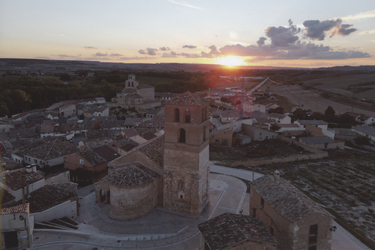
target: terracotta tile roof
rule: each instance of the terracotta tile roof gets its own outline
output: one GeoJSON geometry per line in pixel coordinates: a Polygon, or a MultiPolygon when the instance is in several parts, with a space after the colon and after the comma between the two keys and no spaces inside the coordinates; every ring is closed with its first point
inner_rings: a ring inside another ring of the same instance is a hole
{"type": "Polygon", "coordinates": [[[137,144],[133,143],[128,143],[120,147],[121,149],[127,152],[138,146],[137,144]]]}
{"type": "Polygon", "coordinates": [[[146,132],[142,134],[142,137],[147,140],[150,140],[157,137],[154,133],[150,132],[146,132]]]}
{"type": "Polygon", "coordinates": [[[8,214],[23,213],[28,213],[29,211],[29,203],[26,203],[22,204],[10,207],[4,208],[1,209],[1,214],[4,215],[8,214]]]}
{"type": "Polygon", "coordinates": [[[276,177],[272,175],[268,175],[260,178],[254,181],[251,186],[276,212],[292,223],[297,221],[303,218],[307,215],[313,213],[318,213],[332,218],[332,216],[319,205],[304,194],[285,179],[276,177]]]}
{"type": "Polygon", "coordinates": [[[246,241],[265,242],[273,245],[277,245],[278,243],[259,219],[248,216],[244,216],[237,214],[228,213],[224,213],[205,222],[198,225],[198,228],[203,236],[210,249],[226,249],[230,247],[246,241]]]}
{"type": "Polygon", "coordinates": [[[122,130],[123,135],[124,133],[124,138],[129,138],[133,136],[139,135],[138,131],[136,129],[132,128],[128,129],[122,130]]]}
{"type": "Polygon", "coordinates": [[[160,136],[160,137],[154,139],[140,148],[139,147],[139,151],[140,151],[144,154],[150,159],[154,162],[157,163],[155,164],[161,168],[165,167],[164,166],[164,136],[160,136]]]}
{"type": "Polygon", "coordinates": [[[6,179],[1,181],[13,190],[18,190],[27,185],[25,180],[29,180],[29,184],[33,183],[40,180],[44,178],[41,174],[31,171],[33,172],[27,172],[26,169],[16,170],[7,172],[6,171],[4,175],[6,179]]]}
{"type": "Polygon", "coordinates": [[[163,117],[158,117],[158,116],[148,120],[147,120],[143,122],[138,125],[139,128],[164,128],[165,124],[165,118],[163,117]]]}
{"type": "Polygon", "coordinates": [[[102,164],[108,162],[107,160],[102,157],[97,153],[91,149],[88,149],[88,150],[81,152],[78,153],[78,154],[94,166],[102,164]]]}
{"type": "Polygon", "coordinates": [[[47,138],[42,140],[46,142],[41,145],[24,152],[24,155],[30,156],[36,158],[36,159],[47,160],[53,159],[78,152],[79,150],[76,145],[75,143],[65,141],[65,137],[54,137],[52,138],[47,138]]]}
{"type": "Polygon", "coordinates": [[[109,183],[118,187],[129,187],[143,185],[152,182],[156,177],[160,176],[159,174],[139,163],[132,163],[121,166],[118,166],[118,170],[112,172],[108,175],[106,179],[109,183]]]}
{"type": "Polygon", "coordinates": [[[93,149],[93,151],[99,155],[104,159],[107,161],[111,161],[115,159],[121,155],[119,154],[107,145],[104,145],[93,149]]]}
{"type": "Polygon", "coordinates": [[[196,106],[200,106],[205,105],[209,102],[202,97],[195,95],[190,92],[185,92],[178,97],[167,102],[166,101],[166,105],[181,105],[196,106]]]}
{"type": "Polygon", "coordinates": [[[30,197],[25,200],[30,203],[30,212],[33,213],[40,212],[55,206],[64,202],[76,196],[76,194],[69,192],[54,185],[45,185],[45,186],[34,191],[30,193],[30,197]]]}

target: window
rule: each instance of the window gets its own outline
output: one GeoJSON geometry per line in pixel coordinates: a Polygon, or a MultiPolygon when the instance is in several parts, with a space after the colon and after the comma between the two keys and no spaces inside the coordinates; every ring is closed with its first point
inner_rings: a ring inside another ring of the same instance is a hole
{"type": "Polygon", "coordinates": [[[271,226],[270,228],[270,233],[273,237],[274,235],[274,230],[271,226]]]}
{"type": "Polygon", "coordinates": [[[262,209],[264,206],[264,200],[265,199],[261,198],[261,203],[262,209]]]}
{"type": "Polygon", "coordinates": [[[185,121],[186,123],[190,123],[190,118],[191,114],[190,116],[190,111],[191,110],[187,109],[185,111],[185,121]]]}
{"type": "Polygon", "coordinates": [[[253,216],[255,219],[256,215],[256,210],[258,209],[254,208],[253,209],[253,216]]]}
{"type": "Polygon", "coordinates": [[[178,142],[183,143],[185,143],[186,139],[186,133],[184,129],[180,129],[179,132],[179,138],[178,142]]]}
{"type": "Polygon", "coordinates": [[[80,164],[84,165],[82,164],[84,164],[84,160],[82,159],[80,159],[80,164]]]}
{"type": "Polygon", "coordinates": [[[315,247],[316,250],[316,248],[317,238],[318,229],[318,225],[316,223],[315,225],[311,225],[310,227],[309,240],[309,249],[314,249],[310,247],[315,247]],[[312,246],[313,245],[315,246],[312,246]]]}
{"type": "Polygon", "coordinates": [[[174,112],[174,120],[175,122],[179,122],[180,118],[180,112],[178,108],[176,108],[174,112]]]}

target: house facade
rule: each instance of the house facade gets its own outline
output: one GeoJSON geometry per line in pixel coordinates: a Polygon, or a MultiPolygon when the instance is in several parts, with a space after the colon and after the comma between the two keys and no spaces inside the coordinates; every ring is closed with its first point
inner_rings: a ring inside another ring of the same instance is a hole
{"type": "Polygon", "coordinates": [[[250,193],[250,215],[261,220],[269,231],[275,238],[279,244],[279,248],[285,250],[303,249],[316,250],[327,250],[331,249],[332,238],[333,216],[326,211],[320,206],[309,198],[287,181],[281,177],[277,170],[274,175],[263,176],[252,183],[250,193]]]}

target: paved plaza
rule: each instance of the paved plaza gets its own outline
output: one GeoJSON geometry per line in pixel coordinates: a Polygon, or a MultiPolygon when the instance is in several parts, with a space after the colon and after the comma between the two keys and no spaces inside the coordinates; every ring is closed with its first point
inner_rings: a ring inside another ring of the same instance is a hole
{"type": "Polygon", "coordinates": [[[95,194],[90,186],[80,191],[80,194],[85,196],[80,197],[80,217],[76,220],[80,223],[78,230],[53,232],[53,230],[38,231],[34,232],[34,241],[32,249],[93,249],[93,247],[98,247],[98,249],[114,249],[118,248],[129,249],[139,248],[150,249],[199,249],[200,234],[197,228],[198,224],[203,222],[210,218],[221,214],[227,212],[237,213],[242,210],[248,213],[248,206],[244,205],[244,201],[248,202],[249,198],[246,192],[246,187],[245,183],[234,177],[212,173],[210,176],[209,204],[198,219],[158,207],[150,214],[142,218],[131,221],[117,221],[109,219],[107,215],[111,205],[95,203],[95,194]]]}

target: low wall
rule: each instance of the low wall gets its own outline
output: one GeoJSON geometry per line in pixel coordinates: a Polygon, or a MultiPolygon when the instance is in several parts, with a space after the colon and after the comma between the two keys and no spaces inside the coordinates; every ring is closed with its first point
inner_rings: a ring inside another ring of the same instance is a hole
{"type": "Polygon", "coordinates": [[[62,218],[63,217],[67,217],[71,219],[76,219],[77,217],[77,205],[76,201],[71,201],[69,200],[65,202],[39,213],[33,213],[35,223],[46,221],[50,221],[54,219],[62,218]]]}

